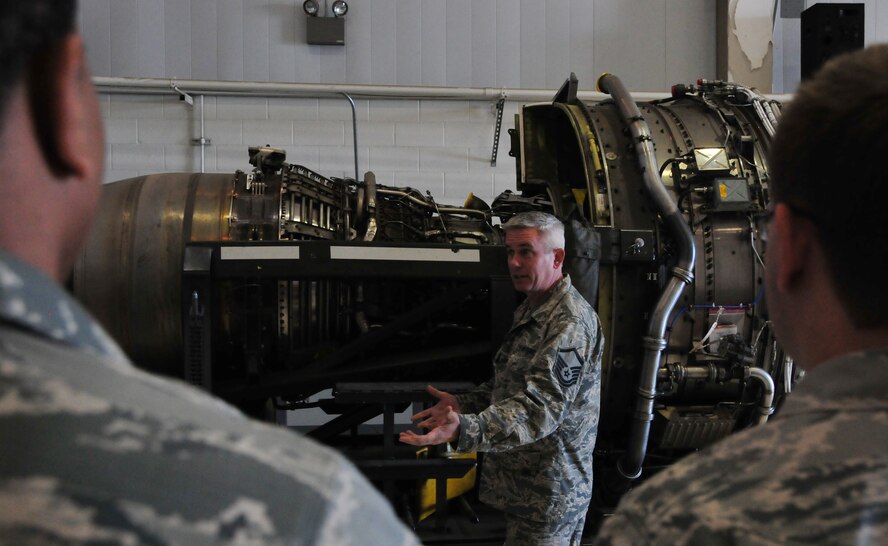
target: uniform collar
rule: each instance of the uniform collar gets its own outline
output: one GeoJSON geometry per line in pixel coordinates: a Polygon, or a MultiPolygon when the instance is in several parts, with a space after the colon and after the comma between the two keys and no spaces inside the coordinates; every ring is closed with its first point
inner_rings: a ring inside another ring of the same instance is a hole
{"type": "Polygon", "coordinates": [[[562,279],[555,284],[541,304],[536,307],[532,307],[529,300],[524,300],[515,313],[521,318],[515,323],[522,324],[530,320],[541,321],[546,320],[555,308],[559,306],[567,292],[571,288],[572,284],[569,275],[565,275],[562,279]]]}

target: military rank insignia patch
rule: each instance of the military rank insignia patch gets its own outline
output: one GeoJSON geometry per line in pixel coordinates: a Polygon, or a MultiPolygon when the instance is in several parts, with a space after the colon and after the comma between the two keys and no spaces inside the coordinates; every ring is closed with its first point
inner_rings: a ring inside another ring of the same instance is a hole
{"type": "Polygon", "coordinates": [[[566,349],[558,349],[554,367],[555,374],[562,386],[569,387],[575,384],[578,380],[584,361],[575,348],[568,348],[566,349]]]}

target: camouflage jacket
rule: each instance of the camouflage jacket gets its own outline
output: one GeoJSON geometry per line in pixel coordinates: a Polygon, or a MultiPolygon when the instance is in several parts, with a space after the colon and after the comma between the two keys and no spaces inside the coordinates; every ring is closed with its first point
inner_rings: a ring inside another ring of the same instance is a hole
{"type": "Polygon", "coordinates": [[[779,415],[765,425],[744,430],[666,469],[623,499],[615,515],[606,520],[595,545],[811,545],[888,544],[888,349],[846,355],[822,364],[810,372],[785,403],[779,415]]]}
{"type": "Polygon", "coordinates": [[[333,451],[284,429],[251,422],[235,409],[182,383],[158,378],[134,369],[118,348],[80,306],[51,279],[0,251],[0,544],[167,544],[416,545],[420,544],[395,517],[389,505],[351,465],[333,451]]]}
{"type": "Polygon", "coordinates": [[[573,521],[585,514],[592,492],[592,458],[599,418],[601,362],[604,341],[596,313],[565,277],[555,288],[547,300],[535,309],[526,300],[515,312],[513,324],[495,357],[493,379],[473,392],[458,398],[461,411],[458,451],[486,451],[480,486],[480,496],[483,501],[511,514],[537,521],[573,521]]]}

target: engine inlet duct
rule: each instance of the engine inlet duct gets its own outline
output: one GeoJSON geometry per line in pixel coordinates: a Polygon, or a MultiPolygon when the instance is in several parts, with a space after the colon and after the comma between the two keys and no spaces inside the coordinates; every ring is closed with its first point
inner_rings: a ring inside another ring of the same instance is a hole
{"type": "Polygon", "coordinates": [[[257,147],[247,150],[244,170],[226,174],[166,173],[106,184],[95,227],[72,277],[73,290],[142,368],[187,379],[257,416],[269,407],[304,414],[319,409],[337,417],[309,433],[336,446],[342,434],[379,413],[385,404],[405,401],[401,386],[431,382],[478,383],[490,377],[492,356],[508,329],[518,300],[508,275],[500,225],[519,211],[538,210],[553,213],[566,223],[566,269],[574,283],[599,314],[605,339],[601,412],[595,458],[595,506],[602,511],[614,506],[629,484],[741,428],[764,422],[790,391],[797,371],[773,338],[762,292],[765,248],[757,229],[769,201],[767,154],[781,105],[733,83],[707,80],[675,86],[669,98],[636,104],[616,76],[607,74],[597,83],[612,98],[597,103],[579,101],[573,74],[549,102],[522,105],[509,132],[516,169],[515,187],[487,203],[471,195],[463,205],[440,203],[427,192],[381,184],[370,171],[361,180],[327,177],[303,166],[280,149],[257,147]],[[362,405],[355,402],[354,384],[382,385],[396,397],[362,405]],[[348,384],[352,399],[320,392],[344,392],[348,384]]]}

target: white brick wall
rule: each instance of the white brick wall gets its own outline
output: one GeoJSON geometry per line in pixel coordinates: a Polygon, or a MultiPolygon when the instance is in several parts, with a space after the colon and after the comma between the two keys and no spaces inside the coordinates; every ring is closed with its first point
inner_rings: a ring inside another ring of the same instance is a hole
{"type": "MultiPolygon", "coordinates": [[[[514,189],[515,160],[508,156],[510,145],[507,133],[520,103],[506,102],[497,167],[489,166],[495,123],[494,102],[378,99],[356,101],[360,176],[371,169],[381,184],[413,187],[447,204],[461,204],[470,191],[489,202],[505,188],[514,189]]],[[[353,132],[350,106],[345,99],[233,97],[205,97],[204,132],[211,143],[205,150],[205,172],[231,172],[249,169],[247,147],[267,144],[287,150],[287,161],[303,165],[325,176],[354,177],[353,132]]],[[[101,95],[100,102],[105,119],[107,144],[106,182],[156,172],[200,171],[200,148],[191,143],[200,136],[199,97],[192,108],[173,96],[101,95]]]]}
{"type": "Polygon", "coordinates": [[[395,145],[403,147],[411,147],[444,146],[444,128],[442,123],[404,122],[395,123],[395,145]]]}
{"type": "Polygon", "coordinates": [[[404,171],[415,172],[419,170],[419,148],[413,147],[375,147],[371,146],[369,157],[369,169],[375,171],[404,171]]]}
{"type": "Polygon", "coordinates": [[[113,170],[142,171],[150,171],[161,172],[165,170],[164,151],[162,144],[120,143],[118,144],[111,144],[111,157],[108,163],[113,170]]]}

